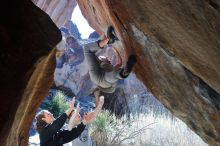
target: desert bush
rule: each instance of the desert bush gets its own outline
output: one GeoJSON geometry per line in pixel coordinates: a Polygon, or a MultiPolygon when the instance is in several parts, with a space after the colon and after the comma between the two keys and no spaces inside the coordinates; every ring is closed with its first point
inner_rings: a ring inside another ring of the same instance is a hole
{"type": "Polygon", "coordinates": [[[90,133],[91,137],[96,143],[99,146],[117,146],[121,145],[125,141],[134,139],[141,134],[144,133],[145,130],[149,128],[150,124],[151,125],[155,123],[147,124],[149,125],[143,124],[141,126],[133,128],[135,123],[138,119],[128,119],[127,116],[117,119],[116,116],[108,111],[104,111],[98,115],[94,121],[90,129],[90,133]]]}
{"type": "Polygon", "coordinates": [[[53,112],[54,117],[58,117],[61,113],[65,112],[65,111],[68,107],[68,102],[66,100],[65,95],[61,92],[57,91],[59,92],[56,92],[54,96],[53,96],[51,100],[47,99],[42,103],[41,107],[44,109],[49,110],[52,114],[53,112]]]}

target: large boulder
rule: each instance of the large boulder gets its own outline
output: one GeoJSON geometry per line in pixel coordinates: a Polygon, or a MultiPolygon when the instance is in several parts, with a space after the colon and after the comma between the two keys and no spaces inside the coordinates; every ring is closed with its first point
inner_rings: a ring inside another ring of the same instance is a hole
{"type": "Polygon", "coordinates": [[[0,74],[1,78],[0,82],[1,88],[0,92],[1,98],[0,107],[0,142],[2,146],[6,145],[9,146],[27,145],[28,139],[28,130],[30,127],[36,110],[47,93],[50,86],[53,80],[53,74],[55,66],[55,50],[51,51],[61,39],[61,34],[59,30],[50,18],[50,17],[28,0],[19,0],[9,1],[5,0],[0,6],[0,15],[1,19],[0,24],[0,37],[1,43],[0,47],[1,52],[0,59],[0,74]]]}
{"type": "Polygon", "coordinates": [[[115,0],[99,0],[95,1],[89,0],[77,0],[80,8],[91,26],[100,34],[105,33],[109,25],[113,25],[119,40],[114,46],[120,53],[124,63],[128,55],[132,53],[137,55],[138,62],[135,68],[135,72],[138,77],[154,95],[158,99],[175,115],[181,119],[204,140],[211,145],[220,145],[220,128],[219,124],[220,118],[220,51],[220,16],[219,1],[215,0],[190,0],[175,1],[159,0],[155,1],[151,0],[140,0],[136,1],[126,0],[121,1],[115,0]]]}

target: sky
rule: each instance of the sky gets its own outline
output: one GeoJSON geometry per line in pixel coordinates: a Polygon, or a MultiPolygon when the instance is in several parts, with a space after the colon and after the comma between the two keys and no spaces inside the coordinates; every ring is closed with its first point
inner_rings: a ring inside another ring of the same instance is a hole
{"type": "Polygon", "coordinates": [[[81,33],[81,38],[85,39],[86,37],[87,39],[90,34],[91,33],[94,31],[89,25],[87,21],[83,16],[78,6],[79,5],[77,5],[72,14],[72,16],[71,20],[76,24],[78,28],[80,33],[81,33]]]}

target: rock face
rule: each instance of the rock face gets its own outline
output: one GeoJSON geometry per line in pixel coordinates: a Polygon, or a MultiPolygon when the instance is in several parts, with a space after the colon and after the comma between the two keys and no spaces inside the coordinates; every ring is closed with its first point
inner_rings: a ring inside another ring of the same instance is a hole
{"type": "Polygon", "coordinates": [[[35,4],[50,16],[53,21],[58,27],[65,26],[67,25],[69,19],[70,21],[72,14],[72,13],[77,4],[76,0],[32,0],[35,4]]]}
{"type": "Polygon", "coordinates": [[[219,1],[215,0],[203,0],[199,1],[195,0],[187,1],[188,0],[177,1],[158,0],[160,1],[144,0],[135,1],[127,0],[122,1],[112,0],[99,0],[95,1],[89,0],[78,0],[79,6],[91,26],[96,29],[99,34],[104,33],[109,25],[113,25],[120,40],[115,46],[123,58],[124,63],[127,55],[122,55],[133,53],[137,55],[138,59],[138,63],[135,68],[135,73],[151,92],[175,115],[181,119],[208,143],[211,145],[220,145],[220,64],[220,14],[219,1]]]}
{"type": "Polygon", "coordinates": [[[51,83],[53,80],[53,74],[55,66],[55,51],[50,52],[54,46],[61,40],[61,34],[59,30],[49,17],[29,0],[17,0],[13,1],[4,1],[0,7],[0,48],[1,52],[0,59],[0,74],[1,78],[0,82],[1,88],[0,93],[1,97],[0,108],[0,142],[2,146],[22,146],[27,145],[28,135],[28,129],[29,129],[35,114],[35,112],[38,107],[47,93],[51,83]]]}

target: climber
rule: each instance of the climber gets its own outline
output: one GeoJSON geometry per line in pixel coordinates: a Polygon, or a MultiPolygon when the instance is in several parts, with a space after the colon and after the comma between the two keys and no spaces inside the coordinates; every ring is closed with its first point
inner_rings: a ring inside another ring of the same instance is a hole
{"type": "Polygon", "coordinates": [[[124,68],[115,68],[105,56],[96,56],[96,52],[100,49],[104,48],[107,44],[112,44],[116,41],[118,40],[118,39],[115,34],[113,26],[109,26],[107,32],[107,38],[105,35],[104,39],[84,45],[84,56],[89,68],[89,74],[91,79],[98,87],[102,92],[109,93],[113,93],[115,90],[116,86],[116,82],[120,79],[127,78],[130,73],[131,72],[133,67],[136,62],[136,56],[132,54],[128,58],[128,60],[124,68]]]}
{"type": "Polygon", "coordinates": [[[53,116],[53,114],[46,110],[43,110],[38,113],[35,117],[36,123],[36,129],[39,134],[40,140],[40,146],[63,146],[63,144],[67,143],[78,137],[83,131],[86,126],[86,124],[91,124],[95,117],[95,112],[89,112],[88,114],[84,114],[82,122],[79,120],[79,116],[77,116],[79,111],[79,104],[77,107],[75,112],[78,113],[71,115],[76,117],[71,121],[74,122],[77,126],[78,127],[68,126],[68,130],[62,130],[62,128],[65,122],[69,116],[70,116],[74,109],[74,105],[75,99],[74,97],[73,100],[70,101],[69,106],[65,113],[64,113],[56,119],[53,116]]]}

